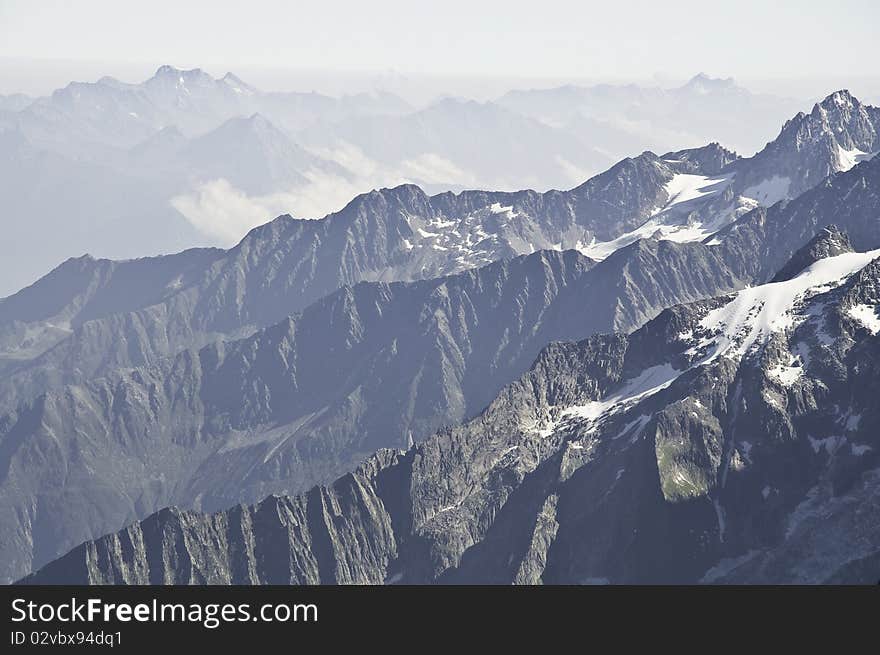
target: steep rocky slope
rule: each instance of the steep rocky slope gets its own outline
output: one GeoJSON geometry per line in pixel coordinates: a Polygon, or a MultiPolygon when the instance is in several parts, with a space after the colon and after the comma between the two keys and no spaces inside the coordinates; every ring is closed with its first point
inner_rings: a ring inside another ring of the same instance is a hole
{"type": "Polygon", "coordinates": [[[553,338],[577,338],[608,329],[630,330],[677,302],[704,298],[772,278],[784,255],[798,262],[840,250],[846,243],[812,244],[796,255],[823,216],[837,216],[859,250],[880,246],[877,185],[880,162],[870,160],[790,202],[750,213],[707,243],[642,240],[621,249],[593,267],[573,253],[539,253],[510,265],[498,264],[439,283],[424,281],[412,286],[374,283],[347,289],[317,303],[299,317],[235,343],[186,352],[162,365],[119,376],[60,389],[7,413],[2,441],[27,485],[8,475],[3,494],[18,535],[8,546],[16,555],[12,570],[49,559],[65,547],[140,518],[164,504],[215,508],[237,501],[252,501],[269,492],[293,492],[342,472],[376,448],[403,445],[412,429],[416,441],[441,424],[453,424],[476,413],[506,381],[516,376],[544,343],[553,338]],[[72,471],[116,470],[115,452],[132,464],[114,493],[102,495],[94,475],[72,485],[68,476],[47,473],[61,462],[72,471]],[[177,456],[159,459],[128,445],[131,431],[152,445],[181,440],[177,456]],[[71,452],[82,433],[101,435],[98,460],[90,463],[71,452]],[[66,522],[64,490],[94,509],[80,512],[94,518],[66,522]],[[34,457],[41,444],[59,444],[65,456],[34,457]],[[397,404],[389,411],[387,390],[391,389],[397,404]]]}
{"type": "Polygon", "coordinates": [[[253,507],[240,506],[214,515],[166,509],[120,532],[80,546],[27,580],[36,583],[382,583],[876,582],[880,546],[878,413],[873,392],[880,374],[880,249],[866,253],[845,252],[815,261],[789,279],[670,309],[632,334],[597,335],[579,343],[553,343],[543,351],[527,374],[504,390],[479,417],[406,450],[384,450],[335,483],[295,497],[272,497],[253,507]]]}
{"type": "Polygon", "coordinates": [[[575,252],[543,251],[450,277],[413,283],[365,283],[342,289],[295,316],[244,339],[185,351],[156,365],[124,371],[43,394],[0,418],[0,444],[4,447],[6,466],[0,485],[4,522],[12,528],[2,553],[16,567],[46,560],[77,542],[117,528],[166,504],[219,509],[241,501],[253,502],[272,492],[296,492],[344,473],[378,448],[400,446],[479,413],[506,382],[518,376],[547,342],[615,328],[630,329],[668,304],[669,298],[698,298],[742,286],[733,275],[717,269],[705,246],[695,253],[671,242],[646,242],[631,246],[598,265],[575,252]],[[75,498],[82,511],[70,513],[70,498],[75,498]]]}
{"type": "Polygon", "coordinates": [[[345,472],[377,448],[398,447],[474,415],[552,339],[575,339],[606,330],[630,331],[673,304],[706,298],[770,280],[788,281],[810,261],[847,251],[850,237],[858,251],[880,247],[880,159],[867,160],[832,176],[796,199],[752,210],[704,239],[703,211],[732,197],[739,172],[725,173],[739,162],[716,144],[706,148],[631,159],[570,192],[497,194],[478,191],[429,197],[413,186],[358,197],[342,213],[317,222],[278,220],[255,231],[232,251],[204,250],[158,259],[122,263],[73,259],[28,290],[0,302],[0,331],[7,349],[0,395],[0,463],[5,462],[0,498],[11,529],[2,542],[9,578],[40,565],[76,543],[113,530],[171,504],[211,510],[277,493],[294,493],[345,472]],[[552,250],[433,280],[404,284],[375,280],[319,297],[349,280],[428,276],[508,256],[564,233],[582,235],[574,242],[581,252],[598,252],[598,265],[551,242],[552,250]],[[388,244],[402,244],[406,259],[379,271],[367,264],[388,261],[388,244]],[[613,225],[612,241],[581,241],[588,234],[580,221],[594,221],[596,233],[613,225]],[[807,243],[830,219],[850,236],[832,230],[807,243]],[[290,319],[288,312],[313,297],[315,301],[290,319]]]}

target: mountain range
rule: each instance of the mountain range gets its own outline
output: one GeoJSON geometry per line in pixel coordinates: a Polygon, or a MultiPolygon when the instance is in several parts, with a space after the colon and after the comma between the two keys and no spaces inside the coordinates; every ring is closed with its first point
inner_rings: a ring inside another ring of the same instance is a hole
{"type": "MultiPolygon", "coordinates": [[[[755,550],[746,581],[760,581],[782,550],[800,546],[777,539],[799,498],[842,466],[864,478],[872,461],[870,436],[854,423],[843,434],[857,464],[813,461],[802,478],[779,481],[785,499],[767,517],[725,483],[736,459],[766,431],[769,442],[830,443],[817,418],[848,406],[868,416],[866,401],[846,395],[859,374],[846,368],[870,351],[876,300],[869,294],[880,235],[879,113],[841,90],[786,123],[778,137],[752,157],[742,158],[718,145],[627,158],[569,191],[427,193],[413,184],[364,193],[322,220],[280,218],[253,230],[233,249],[193,249],[168,256],[120,262],[83,257],[72,259],[0,304],[0,488],[2,576],[9,581],[36,569],[74,547],[131,524],[127,531],[80,547],[35,578],[84,581],[536,582],[728,580],[708,570],[755,550]],[[709,409],[696,425],[676,409],[686,391],[709,409]],[[776,380],[793,399],[762,402],[766,380],[776,380]],[[612,494],[628,465],[633,483],[612,494]],[[253,506],[200,515],[259,501],[269,494],[285,494],[253,506]],[[644,439],[613,439],[625,427],[644,439]]],[[[251,140],[304,157],[310,157],[260,115],[225,123],[235,138],[193,137],[167,128],[132,156],[240,167],[254,183],[295,172],[246,155],[251,140]]],[[[796,451],[768,449],[768,471],[796,451]]],[[[858,558],[845,548],[837,575],[858,558]]]]}
{"type": "Polygon", "coordinates": [[[611,157],[618,158],[627,153],[619,151],[622,144],[639,143],[641,148],[662,151],[696,146],[715,139],[742,153],[754,153],[761,149],[779,124],[798,110],[800,102],[796,99],[753,93],[739,85],[731,78],[714,78],[701,72],[679,87],[669,88],[606,84],[585,87],[572,85],[548,89],[512,90],[497,100],[502,106],[574,133],[586,142],[596,144],[611,157]]]}
{"type": "MultiPolygon", "coordinates": [[[[798,114],[766,148],[751,158],[740,158],[717,144],[658,156],[649,152],[623,161],[570,191],[468,192],[429,195],[411,184],[359,195],[343,209],[320,220],[299,220],[285,215],[252,231],[235,247],[227,251],[204,249],[172,256],[120,262],[79,258],[67,261],[39,282],[0,302],[0,370],[51,369],[54,375],[76,369],[89,375],[101,369],[101,361],[87,362],[77,353],[77,366],[59,366],[67,352],[92,351],[113,366],[138,366],[186,347],[203,345],[218,336],[239,337],[276,322],[345,285],[370,280],[407,281],[453,274],[500,259],[545,249],[575,249],[597,261],[624,246],[647,236],[678,242],[704,241],[746,212],[794,196],[877,151],[880,114],[843,92],[827,97],[808,115],[798,114]],[[843,151],[865,153],[842,160],[843,151]],[[132,276],[145,279],[132,285],[132,276]]],[[[261,119],[246,121],[246,132],[266,127],[261,119]]]]}
{"type": "MultiPolygon", "coordinates": [[[[18,248],[5,247],[0,266],[0,296],[16,292],[62,260],[88,252],[101,257],[132,258],[202,246],[232,246],[251,228],[283,212],[310,219],[335,211],[362,190],[415,183],[431,194],[477,187],[499,190],[568,188],[608,168],[613,162],[646,150],[665,152],[720,139],[680,136],[659,141],[651,138],[677,119],[661,99],[672,93],[694,108],[688,119],[697,125],[696,114],[713,123],[720,116],[766,139],[798,105],[752,94],[701,76],[703,91],[666,91],[636,87],[597,87],[588,93],[612,99],[586,103],[604,107],[600,118],[580,116],[565,125],[503,99],[482,103],[447,97],[423,107],[412,107],[392,94],[381,92],[334,97],[311,93],[263,92],[230,73],[216,79],[199,69],[183,70],[164,65],[149,79],[134,85],[107,77],[92,83],[74,82],[44,98],[5,97],[0,105],[0,138],[18,145],[4,147],[2,190],[18,248]],[[612,126],[606,114],[621,116],[632,104],[659,109],[646,131],[639,119],[612,126]]],[[[568,94],[561,92],[543,104],[566,106],[568,94]]]]}
{"type": "Polygon", "coordinates": [[[617,333],[546,346],[527,373],[508,387],[475,419],[405,450],[384,450],[332,484],[294,497],[271,497],[254,506],[240,506],[212,515],[167,508],[122,531],[82,545],[26,580],[33,583],[127,584],[510,583],[683,583],[875,582],[880,555],[877,406],[870,390],[877,384],[880,287],[880,249],[854,254],[845,235],[833,227],[824,229],[793,258],[783,279],[723,296],[671,308],[629,335],[617,333]]]}

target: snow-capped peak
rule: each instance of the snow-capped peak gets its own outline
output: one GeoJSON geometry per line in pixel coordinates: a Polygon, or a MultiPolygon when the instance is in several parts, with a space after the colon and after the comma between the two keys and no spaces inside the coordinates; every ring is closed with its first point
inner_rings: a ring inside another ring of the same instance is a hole
{"type": "Polygon", "coordinates": [[[820,104],[822,106],[827,108],[832,106],[844,108],[851,108],[859,104],[858,100],[855,99],[848,90],[842,89],[831,94],[824,99],[820,104]]]}
{"type": "MultiPolygon", "coordinates": [[[[809,314],[805,306],[814,297],[836,288],[880,256],[880,249],[860,253],[848,252],[816,261],[793,278],[744,289],[722,306],[709,311],[692,330],[682,334],[680,338],[691,345],[685,353],[692,358],[687,370],[708,364],[721,356],[739,359],[766,343],[771,334],[784,331],[807,319],[809,314]]],[[[607,417],[631,409],[658,392],[670,386],[684,372],[667,363],[648,368],[611,390],[605,397],[582,405],[555,408],[555,418],[526,427],[547,436],[573,421],[596,425],[607,417]]],[[[880,324],[875,307],[862,304],[851,308],[850,316],[875,334],[880,331],[880,324]]],[[[770,374],[793,374],[787,370],[770,374]]]]}
{"type": "Polygon", "coordinates": [[[153,78],[147,81],[147,84],[158,84],[164,86],[172,86],[180,88],[184,88],[196,85],[209,85],[215,83],[214,79],[207,73],[201,69],[197,68],[186,70],[178,69],[169,65],[163,65],[158,68],[153,78]]]}

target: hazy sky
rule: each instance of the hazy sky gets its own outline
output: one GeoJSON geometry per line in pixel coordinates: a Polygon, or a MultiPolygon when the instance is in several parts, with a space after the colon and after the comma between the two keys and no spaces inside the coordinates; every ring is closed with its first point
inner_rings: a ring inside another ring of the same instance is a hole
{"type": "Polygon", "coordinates": [[[137,0],[0,0],[0,57],[174,64],[181,67],[231,68],[264,67],[352,70],[397,70],[406,72],[591,78],[644,79],[658,72],[686,78],[701,69],[719,76],[752,77],[819,76],[840,72],[842,65],[850,75],[875,75],[880,55],[877,27],[880,22],[880,4],[876,0],[722,1],[667,1],[447,0],[428,2],[413,0],[310,1],[256,0],[137,0]]]}

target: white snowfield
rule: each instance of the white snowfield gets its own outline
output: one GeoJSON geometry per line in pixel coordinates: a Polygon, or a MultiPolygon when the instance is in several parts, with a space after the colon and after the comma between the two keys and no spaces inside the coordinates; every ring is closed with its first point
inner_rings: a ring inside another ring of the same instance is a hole
{"type": "Polygon", "coordinates": [[[880,249],[862,253],[847,253],[817,261],[797,276],[789,280],[745,289],[736,294],[733,300],[722,307],[709,312],[700,323],[700,328],[709,332],[711,336],[698,347],[714,346],[702,363],[710,361],[719,356],[740,357],[747,353],[757,344],[762,344],[774,332],[782,331],[794,325],[798,319],[795,309],[797,303],[810,297],[830,290],[840,285],[849,277],[863,268],[880,255],[880,249]]]}
{"type": "MultiPolygon", "coordinates": [[[[663,205],[652,212],[647,220],[638,228],[610,241],[598,243],[594,240],[589,245],[577,240],[574,249],[595,260],[602,260],[615,251],[640,239],[656,236],[661,239],[681,242],[703,240],[724,226],[732,216],[732,212],[724,212],[707,223],[688,220],[688,215],[711,198],[724,191],[733,179],[733,175],[711,177],[691,174],[675,174],[665,186],[667,198],[663,205]]],[[[459,252],[461,263],[479,264],[490,260],[484,247],[476,247],[485,239],[499,239],[484,222],[499,219],[510,224],[519,217],[513,206],[496,202],[460,219],[454,220],[435,219],[416,229],[422,243],[409,244],[414,248],[431,247],[435,249],[439,246],[459,252]]],[[[539,249],[563,250],[563,242],[551,242],[509,244],[523,254],[539,249]]]]}
{"type": "MultiPolygon", "coordinates": [[[[692,355],[701,352],[707,353],[689,368],[695,368],[710,363],[720,356],[739,358],[765,343],[772,333],[786,330],[805,318],[798,310],[802,303],[819,294],[832,290],[880,256],[880,249],[862,253],[847,253],[817,261],[791,280],[748,288],[737,293],[731,301],[719,308],[709,311],[699,323],[697,339],[702,331],[702,339],[688,350],[692,355]]],[[[604,398],[581,405],[554,408],[557,419],[522,427],[546,437],[572,422],[586,427],[588,432],[593,431],[602,419],[628,410],[672,384],[683,372],[667,363],[645,369],[638,375],[626,381],[604,398]]],[[[779,364],[768,371],[768,375],[784,386],[793,385],[804,373],[800,358],[793,355],[787,365],[779,364]]],[[[880,331],[880,319],[875,306],[857,305],[848,312],[875,335],[880,331]]],[[[679,336],[682,341],[694,340],[693,332],[688,331],[679,336]]],[[[648,420],[643,417],[639,419],[642,425],[648,420]]]]}
{"type": "Polygon", "coordinates": [[[562,418],[570,416],[592,421],[614,412],[645,399],[666,388],[682,373],[667,363],[646,369],[639,375],[624,383],[620,389],[601,401],[592,401],[584,405],[572,406],[563,410],[561,414],[562,418]]]}
{"type": "Polygon", "coordinates": [[[791,185],[791,178],[774,175],[770,178],[763,181],[759,184],[749,187],[743,191],[742,195],[755,201],[760,205],[768,207],[776,203],[789,197],[789,189],[791,185]]]}
{"type": "Polygon", "coordinates": [[[677,174],[667,183],[665,188],[668,198],[665,204],[652,214],[648,220],[636,229],[607,242],[592,242],[586,245],[578,244],[579,252],[595,260],[603,260],[615,251],[640,239],[649,238],[655,235],[661,240],[682,242],[703,240],[721,228],[726,221],[726,216],[719,217],[706,224],[699,222],[688,223],[685,219],[688,214],[709,199],[724,191],[733,179],[733,175],[711,177],[691,174],[677,174]]]}
{"type": "Polygon", "coordinates": [[[868,153],[857,149],[847,150],[838,144],[838,171],[843,172],[850,170],[859,163],[872,159],[879,152],[868,153]]]}
{"type": "MultiPolygon", "coordinates": [[[[527,431],[534,431],[545,437],[552,435],[562,426],[574,423],[582,426],[586,424],[587,432],[592,431],[602,419],[626,410],[669,386],[682,372],[666,363],[648,368],[635,377],[623,383],[618,390],[610,394],[606,398],[581,405],[553,408],[559,411],[556,419],[522,427],[527,431]]],[[[648,417],[641,417],[626,427],[621,434],[629,433],[636,423],[644,424],[648,417]]]]}

